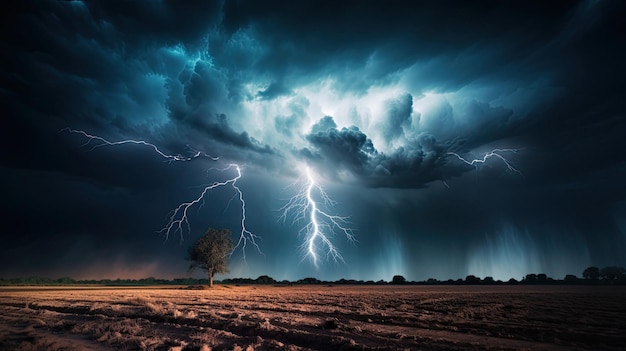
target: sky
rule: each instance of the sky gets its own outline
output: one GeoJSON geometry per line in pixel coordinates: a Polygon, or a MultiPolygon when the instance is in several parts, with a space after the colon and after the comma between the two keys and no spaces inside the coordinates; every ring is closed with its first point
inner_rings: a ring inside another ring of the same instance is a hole
{"type": "Polygon", "coordinates": [[[230,273],[215,278],[270,276],[278,280],[317,279],[389,280],[398,273],[408,280],[458,279],[470,274],[504,280],[540,272],[561,280],[566,274],[581,275],[586,266],[626,265],[626,90],[624,86],[626,53],[624,1],[487,1],[471,2],[449,1],[152,1],[21,1],[2,13],[0,161],[0,233],[0,277],[69,276],[77,279],[183,277],[187,275],[186,249],[210,227],[231,229],[237,247],[229,258],[230,273]]]}

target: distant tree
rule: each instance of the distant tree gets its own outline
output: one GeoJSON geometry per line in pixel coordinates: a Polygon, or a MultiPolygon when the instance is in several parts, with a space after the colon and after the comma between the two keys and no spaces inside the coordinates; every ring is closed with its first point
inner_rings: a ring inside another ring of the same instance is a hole
{"type": "Polygon", "coordinates": [[[227,284],[248,285],[257,283],[257,281],[251,278],[228,278],[230,279],[226,279],[222,280],[222,283],[227,284]]]}
{"type": "Polygon", "coordinates": [[[476,284],[481,282],[481,280],[480,278],[473,275],[467,275],[465,279],[465,283],[470,284],[476,284]]]}
{"type": "Polygon", "coordinates": [[[57,284],[65,285],[74,284],[75,282],[75,280],[69,277],[61,277],[63,278],[58,278],[56,281],[57,284]]]}
{"type": "Polygon", "coordinates": [[[583,271],[582,275],[584,279],[593,280],[598,280],[601,276],[599,267],[591,266],[589,267],[588,267],[583,271]]]}
{"type": "Polygon", "coordinates": [[[609,267],[605,267],[600,270],[600,274],[604,280],[605,279],[611,281],[615,280],[621,277],[622,274],[624,274],[625,270],[623,267],[613,266],[607,266],[609,267]]]}
{"type": "Polygon", "coordinates": [[[489,276],[488,276],[483,279],[483,283],[488,284],[495,284],[495,281],[493,277],[489,276]]]}
{"type": "Polygon", "coordinates": [[[565,282],[570,283],[574,283],[578,281],[578,279],[575,275],[569,274],[567,274],[564,279],[565,282]]]}
{"type": "Polygon", "coordinates": [[[216,273],[228,273],[227,261],[229,253],[233,250],[233,243],[231,239],[231,231],[227,229],[223,229],[217,230],[212,228],[208,228],[207,232],[193,243],[188,252],[188,260],[193,262],[189,268],[190,272],[198,268],[205,270],[208,274],[209,286],[213,288],[213,278],[216,273]]]}
{"type": "Polygon", "coordinates": [[[304,278],[297,281],[297,283],[302,284],[319,284],[322,282],[318,279],[313,277],[306,277],[308,278],[304,278]]]}
{"type": "Polygon", "coordinates": [[[405,284],[406,282],[406,278],[401,275],[394,275],[392,279],[392,284],[405,284]]]}
{"type": "Polygon", "coordinates": [[[548,278],[546,274],[542,273],[541,273],[537,275],[537,281],[541,283],[544,283],[548,281],[548,278]]]}
{"type": "Polygon", "coordinates": [[[254,281],[258,284],[275,284],[276,282],[276,280],[266,275],[261,275],[254,281]]]}
{"type": "Polygon", "coordinates": [[[538,279],[537,275],[535,274],[527,274],[525,277],[524,282],[527,283],[537,283],[538,279]]]}

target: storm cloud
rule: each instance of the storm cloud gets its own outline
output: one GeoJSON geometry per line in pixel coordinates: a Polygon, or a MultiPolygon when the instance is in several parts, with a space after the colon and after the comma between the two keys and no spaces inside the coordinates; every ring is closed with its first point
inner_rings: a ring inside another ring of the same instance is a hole
{"type": "Polygon", "coordinates": [[[352,177],[358,179],[364,185],[378,187],[412,187],[419,188],[435,180],[445,180],[447,175],[453,174],[452,168],[458,175],[462,170],[458,167],[452,167],[446,171],[448,151],[452,149],[452,145],[443,145],[437,142],[436,137],[424,132],[388,154],[377,151],[372,141],[356,126],[344,127],[338,130],[332,117],[326,116],[312,126],[311,132],[305,136],[312,146],[312,150],[307,148],[300,150],[300,154],[306,158],[310,163],[315,164],[317,169],[324,170],[336,179],[341,180],[340,174],[342,170],[349,172],[352,177]]]}

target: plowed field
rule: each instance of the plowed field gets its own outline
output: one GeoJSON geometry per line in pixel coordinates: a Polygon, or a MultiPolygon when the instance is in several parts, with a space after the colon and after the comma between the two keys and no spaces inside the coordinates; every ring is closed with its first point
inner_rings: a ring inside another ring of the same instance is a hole
{"type": "Polygon", "coordinates": [[[115,288],[106,287],[0,288],[0,350],[562,350],[582,349],[599,350],[626,350],[626,287],[550,286],[354,286],[333,285],[287,286],[217,286],[209,291],[167,287],[115,288]]]}

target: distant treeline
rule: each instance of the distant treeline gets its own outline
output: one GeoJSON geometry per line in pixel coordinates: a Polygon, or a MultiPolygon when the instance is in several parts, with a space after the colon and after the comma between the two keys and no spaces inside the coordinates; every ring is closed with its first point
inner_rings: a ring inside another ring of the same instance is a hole
{"type": "MultiPolygon", "coordinates": [[[[506,281],[496,280],[489,276],[482,278],[473,275],[469,275],[462,279],[439,280],[432,278],[422,281],[408,281],[401,275],[394,275],[390,281],[381,280],[377,281],[367,280],[340,279],[335,281],[324,281],[311,277],[293,281],[284,280],[278,281],[267,275],[262,275],[255,279],[249,278],[231,278],[218,281],[222,284],[243,285],[265,284],[280,285],[332,284],[339,285],[422,285],[626,285],[626,271],[623,267],[613,266],[601,268],[592,266],[587,268],[583,271],[582,278],[569,274],[562,279],[554,279],[542,273],[536,274],[528,274],[520,280],[512,278],[506,281]]],[[[48,285],[52,286],[69,285],[136,286],[161,285],[207,285],[210,280],[191,278],[160,279],[152,277],[141,279],[129,279],[77,280],[67,277],[55,279],[35,277],[27,278],[0,278],[0,285],[48,285]]]]}
{"type": "Polygon", "coordinates": [[[135,286],[158,285],[199,285],[208,284],[208,279],[183,278],[167,279],[160,279],[152,277],[140,279],[122,279],[82,280],[78,280],[68,277],[54,279],[42,277],[30,277],[26,278],[0,278],[0,285],[48,285],[52,286],[69,285],[94,285],[117,286],[135,286]]]}

